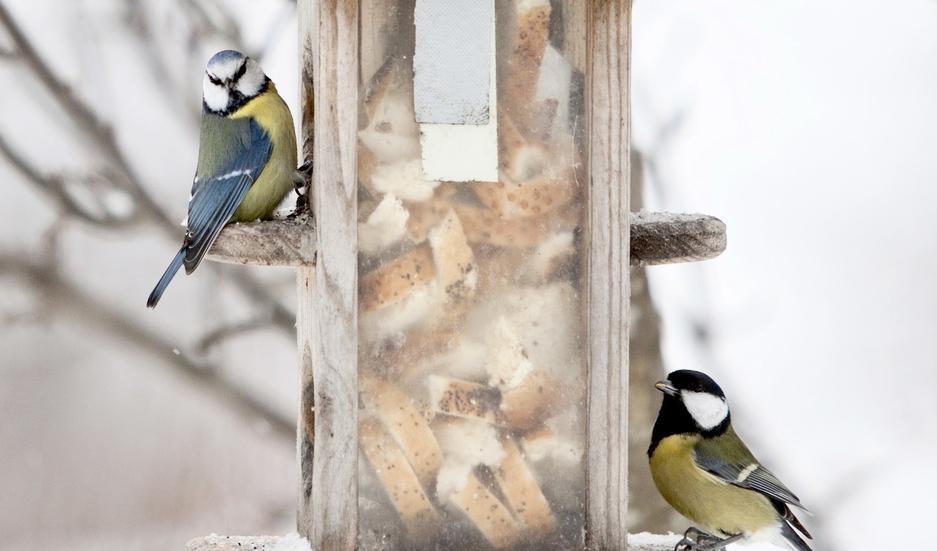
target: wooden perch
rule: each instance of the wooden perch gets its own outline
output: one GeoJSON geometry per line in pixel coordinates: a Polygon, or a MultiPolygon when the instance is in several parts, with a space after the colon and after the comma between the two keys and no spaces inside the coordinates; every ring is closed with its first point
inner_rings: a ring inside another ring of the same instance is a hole
{"type": "Polygon", "coordinates": [[[726,227],[722,221],[712,216],[700,214],[681,214],[654,212],[639,212],[631,214],[631,240],[630,245],[631,255],[630,266],[653,265],[699,261],[714,258],[726,249],[726,227]]]}
{"type": "MultiPolygon", "coordinates": [[[[711,259],[722,253],[726,246],[726,227],[722,221],[712,216],[700,214],[681,214],[650,212],[631,213],[630,266],[667,264],[711,259]]],[[[209,252],[208,259],[219,262],[269,266],[314,267],[316,260],[315,232],[312,224],[294,220],[278,220],[274,221],[233,224],[223,230],[209,252]]]]}
{"type": "Polygon", "coordinates": [[[212,246],[208,254],[208,259],[218,262],[267,266],[315,266],[316,250],[314,225],[301,220],[275,220],[271,221],[231,224],[225,227],[212,246]]]}
{"type": "Polygon", "coordinates": [[[185,547],[186,551],[272,551],[280,542],[283,538],[276,536],[228,536],[210,535],[212,536],[200,537],[190,540],[185,547]]]}

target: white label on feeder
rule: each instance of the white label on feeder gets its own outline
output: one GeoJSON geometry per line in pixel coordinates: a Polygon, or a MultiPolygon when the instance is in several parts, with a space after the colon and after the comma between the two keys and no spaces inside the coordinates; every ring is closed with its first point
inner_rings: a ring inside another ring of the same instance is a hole
{"type": "Polygon", "coordinates": [[[494,0],[417,0],[415,7],[416,45],[414,60],[414,108],[421,130],[422,160],[424,176],[429,180],[464,181],[498,181],[494,0]]]}

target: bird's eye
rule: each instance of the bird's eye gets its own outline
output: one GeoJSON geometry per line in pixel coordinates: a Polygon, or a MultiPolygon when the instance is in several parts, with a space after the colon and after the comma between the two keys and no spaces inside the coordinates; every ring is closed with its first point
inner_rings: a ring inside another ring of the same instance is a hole
{"type": "Polygon", "coordinates": [[[231,80],[236,83],[246,72],[247,58],[245,58],[237,71],[236,71],[231,80]]]}
{"type": "Polygon", "coordinates": [[[211,83],[217,86],[221,86],[222,85],[222,81],[209,73],[206,73],[206,74],[208,78],[211,83]]]}

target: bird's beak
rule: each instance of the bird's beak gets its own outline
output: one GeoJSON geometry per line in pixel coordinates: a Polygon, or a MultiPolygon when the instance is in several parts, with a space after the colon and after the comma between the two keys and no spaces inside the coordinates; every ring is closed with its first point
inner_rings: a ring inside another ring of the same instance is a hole
{"type": "Polygon", "coordinates": [[[676,396],[679,391],[667,381],[660,381],[655,383],[655,388],[660,391],[670,396],[676,396]]]}

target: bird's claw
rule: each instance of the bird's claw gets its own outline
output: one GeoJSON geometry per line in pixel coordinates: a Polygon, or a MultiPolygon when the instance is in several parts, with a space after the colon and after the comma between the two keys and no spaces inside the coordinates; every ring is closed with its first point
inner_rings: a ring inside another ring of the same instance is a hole
{"type": "Polygon", "coordinates": [[[690,527],[685,532],[682,539],[675,546],[674,551],[717,551],[724,548],[727,542],[712,534],[706,532],[694,527],[690,527]]]}
{"type": "Polygon", "coordinates": [[[290,216],[294,218],[303,214],[309,210],[310,206],[310,201],[309,197],[312,183],[313,161],[310,159],[303,163],[297,170],[294,180],[294,187],[297,197],[294,211],[290,216]]]}

